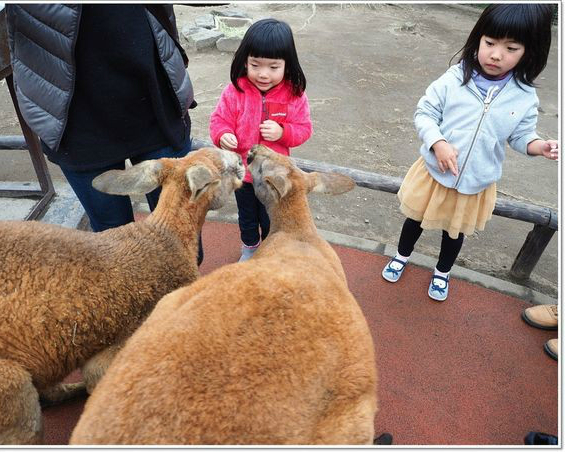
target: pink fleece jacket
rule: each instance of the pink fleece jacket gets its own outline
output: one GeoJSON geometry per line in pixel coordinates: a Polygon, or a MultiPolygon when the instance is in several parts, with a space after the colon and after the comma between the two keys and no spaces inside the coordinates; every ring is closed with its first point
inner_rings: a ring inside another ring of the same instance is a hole
{"type": "MultiPolygon", "coordinates": [[[[238,145],[236,150],[242,158],[247,169],[246,157],[249,150],[254,144],[262,144],[283,155],[290,155],[290,148],[298,146],[308,140],[312,133],[312,126],[308,99],[305,92],[299,97],[293,96],[291,84],[285,80],[264,94],[245,77],[240,77],[237,82],[243,92],[238,91],[231,82],[223,91],[219,101],[211,116],[210,125],[210,136],[214,144],[219,147],[220,138],[225,133],[232,133],[237,137],[238,145]],[[260,124],[267,119],[274,120],[283,127],[283,135],[278,141],[265,141],[261,136],[259,128],[260,124]]],[[[251,174],[247,171],[243,181],[252,182],[251,174]]]]}

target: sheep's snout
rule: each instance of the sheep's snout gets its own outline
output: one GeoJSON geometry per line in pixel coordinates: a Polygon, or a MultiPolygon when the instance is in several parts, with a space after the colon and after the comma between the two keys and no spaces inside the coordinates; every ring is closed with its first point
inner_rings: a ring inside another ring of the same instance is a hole
{"type": "Polygon", "coordinates": [[[224,166],[224,172],[228,173],[235,174],[240,183],[242,182],[245,175],[245,167],[244,167],[241,155],[232,151],[228,151],[220,149],[216,149],[221,155],[224,166]]]}
{"type": "Polygon", "coordinates": [[[266,150],[270,150],[270,149],[263,145],[255,145],[251,147],[252,148],[248,151],[247,158],[247,165],[251,164],[257,155],[262,149],[266,150]]]}
{"type": "Polygon", "coordinates": [[[238,161],[237,159],[236,173],[238,178],[241,182],[242,182],[245,175],[245,169],[241,155],[237,154],[238,161]]]}

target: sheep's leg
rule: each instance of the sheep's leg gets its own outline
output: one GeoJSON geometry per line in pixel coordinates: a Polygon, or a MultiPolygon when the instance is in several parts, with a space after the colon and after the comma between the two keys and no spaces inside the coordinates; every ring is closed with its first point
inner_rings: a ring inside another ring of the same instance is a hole
{"type": "Polygon", "coordinates": [[[39,403],[39,395],[32,382],[32,377],[27,371],[14,361],[0,359],[0,444],[22,445],[31,444],[40,444],[43,436],[43,430],[41,410],[39,403]]]}
{"type": "Polygon", "coordinates": [[[359,398],[356,402],[343,402],[330,406],[326,414],[318,424],[313,443],[318,444],[344,445],[367,444],[373,445],[374,435],[374,394],[359,398]]]}
{"type": "Polygon", "coordinates": [[[123,343],[119,343],[110,346],[98,353],[85,363],[81,370],[86,387],[86,391],[91,394],[95,387],[103,376],[113,360],[118,351],[122,348],[123,343]]]}
{"type": "Polygon", "coordinates": [[[86,395],[86,387],[84,382],[77,383],[60,383],[54,386],[39,391],[40,397],[40,403],[42,408],[58,404],[70,399],[86,395]]]}

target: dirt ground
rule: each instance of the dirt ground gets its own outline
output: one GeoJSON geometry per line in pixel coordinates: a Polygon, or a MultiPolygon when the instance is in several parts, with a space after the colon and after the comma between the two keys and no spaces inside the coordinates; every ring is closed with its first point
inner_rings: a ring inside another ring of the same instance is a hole
{"type": "MultiPolygon", "coordinates": [[[[274,17],[288,22],[294,31],[300,61],[306,76],[314,130],[312,139],[292,152],[295,156],[402,178],[418,156],[419,142],[412,120],[416,104],[428,85],[448,68],[450,59],[462,46],[479,13],[469,6],[441,4],[388,4],[235,3],[228,6],[196,7],[175,5],[179,30],[186,25],[194,25],[194,19],[213,9],[238,9],[246,12],[255,20],[266,17],[274,17]]],[[[397,197],[391,194],[356,187],[352,192],[335,199],[311,196],[311,206],[319,228],[389,244],[396,244],[404,217],[399,211],[397,197]]],[[[467,238],[456,264],[508,280],[507,273],[533,225],[495,216],[484,231],[467,238]]],[[[500,196],[558,209],[558,164],[541,158],[528,158],[509,149],[498,190],[500,196]]],[[[198,52],[188,49],[190,59],[189,70],[199,105],[191,113],[194,138],[208,138],[208,120],[222,89],[229,81],[229,71],[232,55],[212,48],[198,52]]],[[[558,44],[556,27],[548,66],[537,80],[540,105],[538,132],[544,138],[558,138],[558,44]]],[[[558,241],[556,233],[533,273],[529,286],[556,298],[558,291],[558,241]]],[[[0,151],[0,181],[27,181],[36,179],[27,153],[22,151],[0,151]]],[[[6,86],[0,88],[0,135],[21,135],[6,86]]],[[[425,231],[415,248],[417,252],[432,256],[439,253],[440,232],[425,231]]],[[[56,181],[63,178],[60,169],[50,164],[51,174],[56,181]]],[[[236,213],[234,201],[222,210],[226,213],[236,213]]],[[[376,278],[381,269],[375,269],[376,278]]]]}

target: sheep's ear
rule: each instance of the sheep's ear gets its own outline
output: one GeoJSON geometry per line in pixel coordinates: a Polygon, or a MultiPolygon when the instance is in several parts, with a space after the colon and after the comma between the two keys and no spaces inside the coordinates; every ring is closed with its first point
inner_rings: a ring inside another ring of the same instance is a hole
{"type": "Polygon", "coordinates": [[[110,170],[98,176],[93,180],[92,185],[95,189],[105,193],[117,195],[142,195],[150,192],[160,186],[161,182],[160,178],[162,167],[162,163],[158,160],[147,160],[124,170],[110,170]]]}
{"type": "Polygon", "coordinates": [[[271,173],[264,176],[263,180],[272,190],[278,198],[279,200],[285,197],[286,195],[291,189],[292,184],[288,178],[286,173],[279,171],[272,171],[271,173]]]}
{"type": "Polygon", "coordinates": [[[324,173],[312,172],[307,175],[309,182],[310,191],[317,193],[321,193],[335,195],[344,193],[350,191],[355,187],[355,183],[353,179],[344,175],[336,173],[324,173]]]}
{"type": "Polygon", "coordinates": [[[207,191],[212,188],[217,186],[220,182],[220,179],[217,175],[213,174],[211,170],[205,166],[201,165],[196,165],[187,169],[186,176],[191,193],[190,201],[196,201],[207,191]]]}

